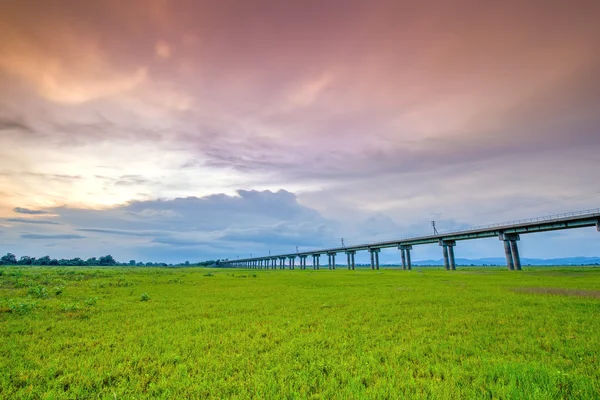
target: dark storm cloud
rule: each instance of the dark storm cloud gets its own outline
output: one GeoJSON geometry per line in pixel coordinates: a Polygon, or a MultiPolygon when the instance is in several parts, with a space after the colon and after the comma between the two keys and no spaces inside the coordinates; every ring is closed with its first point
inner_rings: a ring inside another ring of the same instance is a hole
{"type": "Polygon", "coordinates": [[[6,118],[0,117],[0,131],[7,131],[28,132],[32,132],[33,130],[23,119],[17,118],[12,119],[10,118],[6,118]]]}
{"type": "Polygon", "coordinates": [[[77,231],[86,232],[105,234],[112,235],[134,236],[139,237],[151,237],[164,236],[167,234],[164,232],[157,232],[135,231],[131,231],[111,229],[89,228],[78,228],[77,231]]]}
{"type": "Polygon", "coordinates": [[[20,223],[31,224],[52,225],[61,225],[59,222],[46,220],[29,219],[23,218],[6,218],[5,221],[9,222],[20,223]]]}
{"type": "Polygon", "coordinates": [[[25,239],[48,240],[63,240],[80,239],[84,239],[87,237],[81,235],[73,234],[21,234],[21,238],[25,239]]]}
{"type": "Polygon", "coordinates": [[[35,215],[44,215],[51,214],[47,211],[43,210],[34,210],[21,207],[17,207],[13,209],[13,211],[20,214],[35,215]]]}

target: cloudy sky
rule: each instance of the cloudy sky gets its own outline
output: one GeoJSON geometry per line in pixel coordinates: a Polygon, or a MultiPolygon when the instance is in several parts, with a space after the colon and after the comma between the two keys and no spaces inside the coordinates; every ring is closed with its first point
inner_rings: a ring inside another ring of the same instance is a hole
{"type": "MultiPolygon", "coordinates": [[[[415,1],[141,0],[0,0],[0,252],[59,257],[88,257],[110,253],[120,260],[187,261],[265,254],[335,245],[343,238],[349,244],[429,233],[431,219],[443,230],[556,213],[600,207],[600,2],[580,0],[483,2],[462,0],[415,1]]],[[[600,256],[600,235],[592,229],[527,236],[521,242],[524,257],[600,256]]],[[[457,257],[502,257],[502,247],[497,239],[459,243],[457,257]]],[[[426,246],[415,251],[415,259],[441,258],[439,247],[426,246]]],[[[399,257],[392,251],[381,254],[384,262],[399,257]]]]}

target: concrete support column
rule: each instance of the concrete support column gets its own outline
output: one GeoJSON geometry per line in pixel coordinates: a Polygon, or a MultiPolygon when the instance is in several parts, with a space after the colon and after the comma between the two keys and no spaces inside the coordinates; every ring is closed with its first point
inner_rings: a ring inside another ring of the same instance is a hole
{"type": "Polygon", "coordinates": [[[329,252],[327,255],[328,255],[328,269],[331,270],[332,268],[332,256],[329,252]]]}
{"type": "Polygon", "coordinates": [[[452,270],[456,270],[456,266],[454,252],[454,245],[449,245],[448,249],[450,265],[450,269],[452,270]]]}
{"type": "Polygon", "coordinates": [[[371,269],[374,270],[379,270],[379,257],[378,255],[380,251],[380,249],[376,248],[369,249],[369,250],[371,254],[371,269]]]}
{"type": "Polygon", "coordinates": [[[350,250],[352,251],[346,251],[348,264],[348,269],[351,270],[355,270],[355,255],[356,251],[350,250]]]}
{"type": "Polygon", "coordinates": [[[457,243],[453,240],[446,240],[440,239],[439,244],[443,247],[444,259],[444,266],[446,270],[456,270],[456,266],[454,252],[453,248],[457,243]]]}
{"type": "Polygon", "coordinates": [[[505,255],[507,263],[507,266],[508,270],[514,270],[514,265],[513,261],[511,248],[509,240],[503,240],[504,245],[505,255]]]}
{"type": "Polygon", "coordinates": [[[440,247],[441,245],[443,249],[443,253],[444,265],[445,270],[449,270],[450,268],[449,263],[448,246],[442,241],[440,241],[440,247]]]}
{"type": "Polygon", "coordinates": [[[402,247],[400,247],[401,259],[402,270],[406,270],[406,250],[402,247]]]}
{"type": "Polygon", "coordinates": [[[517,241],[521,240],[519,234],[509,234],[501,232],[499,236],[500,240],[504,241],[505,254],[507,261],[507,266],[509,270],[522,270],[519,251],[517,241]]]}
{"type": "Polygon", "coordinates": [[[320,254],[316,254],[315,256],[316,262],[316,269],[319,270],[320,268],[320,254]]]}
{"type": "Polygon", "coordinates": [[[510,244],[513,260],[515,270],[519,271],[522,270],[517,242],[520,239],[516,238],[518,239],[511,239],[510,244]]]}
{"type": "Polygon", "coordinates": [[[333,253],[331,254],[332,262],[332,269],[335,270],[336,268],[335,263],[336,265],[336,259],[335,261],[336,255],[337,254],[333,253]]]}
{"type": "Polygon", "coordinates": [[[410,250],[412,250],[412,245],[400,245],[399,248],[401,250],[402,268],[404,270],[410,270],[412,269],[411,258],[410,250]]]}

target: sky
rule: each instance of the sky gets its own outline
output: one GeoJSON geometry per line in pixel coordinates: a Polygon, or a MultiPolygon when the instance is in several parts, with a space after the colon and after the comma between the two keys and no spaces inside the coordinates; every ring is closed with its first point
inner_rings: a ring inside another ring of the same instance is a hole
{"type": "MultiPolygon", "coordinates": [[[[304,1],[100,0],[0,0],[0,253],[71,258],[111,254],[119,260],[179,262],[254,256],[326,247],[391,239],[430,233],[432,219],[441,231],[600,207],[600,23],[600,2],[579,0],[482,2],[468,0],[406,1],[348,0],[304,1]]],[[[600,256],[600,234],[592,228],[524,236],[520,243],[522,257],[600,256]]],[[[503,256],[501,241],[490,239],[458,243],[455,253],[462,258],[503,256]]],[[[414,250],[414,259],[442,258],[438,246],[422,246],[414,250]]],[[[381,262],[398,262],[397,250],[382,251],[381,262]]]]}

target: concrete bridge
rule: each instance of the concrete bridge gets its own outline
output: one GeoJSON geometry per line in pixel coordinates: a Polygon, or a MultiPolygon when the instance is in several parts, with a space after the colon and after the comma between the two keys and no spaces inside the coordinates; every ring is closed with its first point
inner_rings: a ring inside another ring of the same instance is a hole
{"type": "Polygon", "coordinates": [[[411,251],[414,246],[426,244],[438,243],[442,251],[445,270],[456,270],[454,251],[457,242],[482,238],[497,237],[502,241],[509,270],[521,270],[521,266],[518,245],[521,235],[530,233],[590,227],[595,226],[600,233],[600,209],[594,209],[557,215],[520,220],[507,223],[495,224],[470,229],[445,232],[433,235],[423,236],[366,244],[262,257],[258,257],[224,261],[219,264],[224,267],[237,268],[268,269],[296,269],[296,258],[300,269],[306,269],[306,259],[312,256],[312,269],[320,269],[320,256],[328,256],[328,269],[336,269],[336,254],[346,254],[347,268],[351,270],[355,269],[355,254],[359,251],[369,251],[371,261],[371,269],[379,270],[379,253],[382,248],[399,248],[403,270],[411,270],[411,251]]]}

